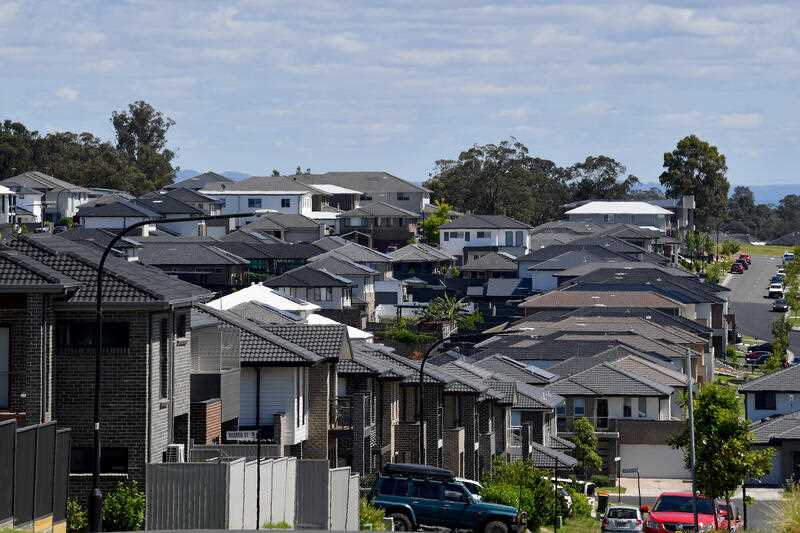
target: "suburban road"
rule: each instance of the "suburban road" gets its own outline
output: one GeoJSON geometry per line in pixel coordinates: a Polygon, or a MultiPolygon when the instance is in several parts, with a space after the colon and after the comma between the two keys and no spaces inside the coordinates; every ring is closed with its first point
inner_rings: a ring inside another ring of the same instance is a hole
{"type": "MultiPolygon", "coordinates": [[[[726,286],[731,289],[730,297],[734,305],[738,331],[744,335],[749,335],[759,339],[772,340],[771,323],[779,314],[771,311],[771,307],[773,300],[766,297],[770,280],[783,260],[777,257],[761,257],[753,256],[750,268],[743,274],[733,274],[726,286]]],[[[791,346],[791,351],[796,354],[800,354],[800,332],[792,332],[790,336],[791,346]]]]}

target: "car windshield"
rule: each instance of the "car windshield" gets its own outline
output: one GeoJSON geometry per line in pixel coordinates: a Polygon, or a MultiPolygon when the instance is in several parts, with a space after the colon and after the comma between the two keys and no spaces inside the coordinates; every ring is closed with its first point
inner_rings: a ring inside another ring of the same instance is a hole
{"type": "Polygon", "coordinates": [[[612,508],[607,511],[607,518],[618,519],[636,519],[638,518],[636,509],[628,508],[612,508]]]}
{"type": "MultiPolygon", "coordinates": [[[[652,511],[661,512],[671,512],[692,513],[693,509],[691,496],[661,496],[655,505],[652,511]]],[[[697,498],[697,511],[701,514],[714,514],[714,509],[712,501],[704,498],[697,498]]]]}

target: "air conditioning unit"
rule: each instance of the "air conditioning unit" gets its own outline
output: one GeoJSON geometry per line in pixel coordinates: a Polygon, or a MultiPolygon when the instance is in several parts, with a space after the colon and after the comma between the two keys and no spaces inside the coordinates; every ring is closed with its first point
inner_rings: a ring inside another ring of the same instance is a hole
{"type": "Polygon", "coordinates": [[[184,449],[184,444],[169,444],[166,449],[164,461],[166,463],[181,463],[185,462],[184,449]]]}

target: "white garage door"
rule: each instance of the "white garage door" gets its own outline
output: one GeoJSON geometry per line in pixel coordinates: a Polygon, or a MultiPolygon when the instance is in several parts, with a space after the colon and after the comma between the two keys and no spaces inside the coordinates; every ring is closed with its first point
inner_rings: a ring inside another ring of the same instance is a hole
{"type": "Polygon", "coordinates": [[[638,468],[642,478],[688,479],[691,475],[684,465],[683,452],[666,445],[620,445],[620,455],[622,459],[622,468],[638,468]]]}

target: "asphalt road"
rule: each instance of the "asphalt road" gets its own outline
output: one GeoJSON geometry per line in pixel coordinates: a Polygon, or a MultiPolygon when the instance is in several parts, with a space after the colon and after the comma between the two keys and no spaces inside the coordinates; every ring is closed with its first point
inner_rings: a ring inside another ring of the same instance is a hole
{"type": "MultiPolygon", "coordinates": [[[[772,340],[771,323],[779,314],[772,311],[771,307],[773,300],[766,297],[770,280],[783,260],[776,257],[753,257],[749,269],[743,274],[734,274],[726,286],[731,289],[731,300],[734,304],[734,310],[739,332],[759,339],[772,340]]],[[[791,351],[796,354],[800,354],[800,332],[792,332],[790,336],[791,344],[791,351]]]]}

